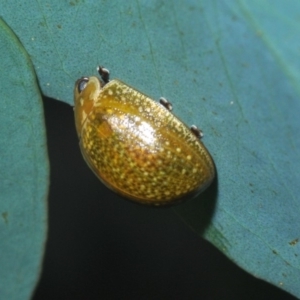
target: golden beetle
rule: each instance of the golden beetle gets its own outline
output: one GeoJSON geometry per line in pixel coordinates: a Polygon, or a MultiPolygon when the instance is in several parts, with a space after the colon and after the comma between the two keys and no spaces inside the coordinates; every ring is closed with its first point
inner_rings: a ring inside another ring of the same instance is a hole
{"type": "Polygon", "coordinates": [[[171,204],[193,197],[201,192],[210,185],[215,175],[214,163],[209,153],[200,140],[202,133],[194,126],[189,128],[171,113],[172,105],[162,97],[159,104],[147,96],[117,79],[109,81],[109,71],[102,67],[97,67],[101,79],[94,77],[82,77],[76,81],[74,93],[76,127],[82,153],[88,165],[105,185],[120,195],[139,203],[159,206],[171,204]]]}

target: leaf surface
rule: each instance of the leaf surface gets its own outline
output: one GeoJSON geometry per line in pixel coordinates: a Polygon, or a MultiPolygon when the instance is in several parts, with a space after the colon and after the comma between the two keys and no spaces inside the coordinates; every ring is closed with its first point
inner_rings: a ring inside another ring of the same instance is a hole
{"type": "Polygon", "coordinates": [[[6,24],[0,19],[0,80],[1,84],[0,135],[0,251],[0,294],[2,299],[29,299],[39,277],[44,250],[47,230],[46,198],[48,190],[48,175],[49,171],[46,147],[44,121],[42,103],[33,68],[27,53],[14,34],[6,24]]]}

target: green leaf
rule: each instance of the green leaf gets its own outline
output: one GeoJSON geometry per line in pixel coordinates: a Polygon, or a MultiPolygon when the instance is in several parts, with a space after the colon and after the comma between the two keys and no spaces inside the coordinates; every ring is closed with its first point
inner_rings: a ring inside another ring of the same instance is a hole
{"type": "Polygon", "coordinates": [[[46,149],[45,132],[41,98],[39,92],[31,62],[25,50],[8,26],[0,18],[0,80],[1,84],[0,135],[0,248],[0,291],[1,299],[29,299],[39,277],[44,250],[47,230],[46,200],[48,185],[48,163],[46,149]]]}
{"type": "Polygon", "coordinates": [[[2,15],[22,41],[31,57],[37,73],[42,91],[46,95],[72,104],[74,82],[77,78],[96,74],[96,65],[101,64],[110,69],[112,78],[117,77],[155,98],[165,95],[173,104],[175,113],[189,124],[198,124],[205,133],[204,142],[214,158],[219,178],[210,190],[199,198],[179,206],[175,209],[193,229],[213,243],[230,258],[249,272],[300,297],[300,245],[298,241],[300,237],[299,164],[299,114],[300,109],[299,94],[300,63],[299,58],[299,1],[264,1],[192,1],[78,1],[64,2],[56,0],[46,4],[29,0],[18,4],[17,10],[9,3],[2,4],[2,15]]]}

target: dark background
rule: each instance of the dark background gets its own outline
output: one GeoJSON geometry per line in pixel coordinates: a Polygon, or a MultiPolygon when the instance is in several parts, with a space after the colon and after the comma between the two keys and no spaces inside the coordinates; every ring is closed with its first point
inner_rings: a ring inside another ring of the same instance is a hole
{"type": "Polygon", "coordinates": [[[41,279],[34,295],[33,300],[64,299],[233,299],[295,299],[281,290],[246,273],[230,261],[219,251],[188,228],[170,208],[159,209],[146,207],[132,203],[120,198],[104,187],[87,166],[81,155],[76,134],[72,107],[51,99],[44,99],[48,146],[51,171],[51,181],[49,199],[49,233],[41,279]]]}

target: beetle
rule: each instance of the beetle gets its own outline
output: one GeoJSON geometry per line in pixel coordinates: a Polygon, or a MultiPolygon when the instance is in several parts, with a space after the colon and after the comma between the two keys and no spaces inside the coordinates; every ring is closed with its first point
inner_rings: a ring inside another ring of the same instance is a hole
{"type": "Polygon", "coordinates": [[[202,133],[196,126],[188,127],[171,112],[173,106],[165,98],[161,98],[159,103],[132,87],[117,79],[109,81],[109,71],[103,67],[98,67],[99,78],[95,76],[81,78],[76,81],[74,91],[74,106],[76,128],[80,143],[81,151],[88,165],[102,182],[109,188],[118,194],[128,199],[139,203],[157,206],[169,205],[196,196],[210,185],[215,176],[215,167],[211,155],[200,140],[202,133]]]}

